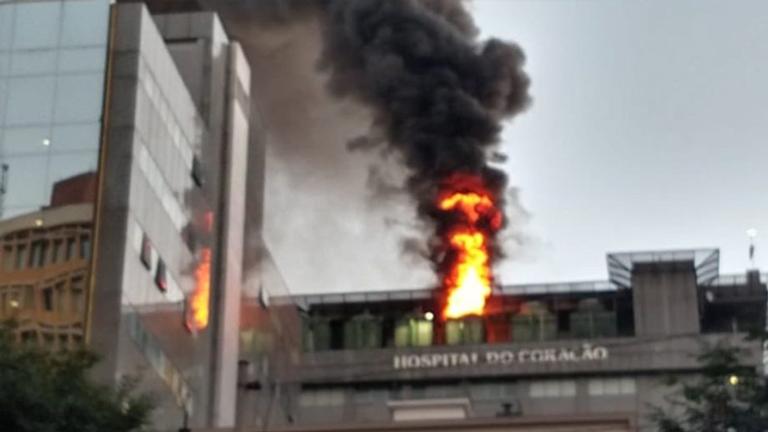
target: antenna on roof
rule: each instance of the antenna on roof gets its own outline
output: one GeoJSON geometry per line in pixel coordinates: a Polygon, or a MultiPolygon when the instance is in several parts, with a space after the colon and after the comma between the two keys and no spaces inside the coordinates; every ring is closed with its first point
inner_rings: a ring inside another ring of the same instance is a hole
{"type": "Polygon", "coordinates": [[[753,228],[749,228],[746,232],[750,240],[749,253],[749,257],[751,268],[754,269],[756,268],[755,261],[755,239],[758,233],[757,229],[753,228]]]}

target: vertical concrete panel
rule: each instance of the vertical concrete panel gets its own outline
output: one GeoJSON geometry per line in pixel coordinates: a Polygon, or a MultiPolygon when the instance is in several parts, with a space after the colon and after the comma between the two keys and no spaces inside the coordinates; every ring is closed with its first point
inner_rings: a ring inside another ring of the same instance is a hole
{"type": "Polygon", "coordinates": [[[216,341],[217,370],[215,378],[214,421],[215,425],[221,427],[232,427],[235,423],[237,395],[237,368],[239,353],[239,341],[241,286],[243,279],[243,258],[245,215],[245,198],[249,129],[247,113],[248,105],[242,106],[241,101],[247,101],[248,95],[236,95],[243,90],[242,83],[247,83],[249,70],[246,63],[242,61],[243,54],[238,44],[232,44],[229,56],[229,74],[227,88],[228,103],[226,137],[223,172],[225,185],[222,201],[223,228],[224,238],[221,245],[222,271],[220,277],[219,301],[217,315],[219,320],[216,341]]]}
{"type": "Polygon", "coordinates": [[[636,263],[632,273],[632,284],[636,330],[636,336],[655,336],[698,333],[700,328],[697,284],[696,283],[696,271],[692,261],[676,262],[636,263]]]}

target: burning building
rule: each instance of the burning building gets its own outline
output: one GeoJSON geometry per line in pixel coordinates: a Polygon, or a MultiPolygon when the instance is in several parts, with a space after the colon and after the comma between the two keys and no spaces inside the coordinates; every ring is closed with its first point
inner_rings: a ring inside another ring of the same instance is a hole
{"type": "Polygon", "coordinates": [[[294,389],[288,399],[294,426],[284,425],[283,430],[330,430],[342,423],[360,430],[405,430],[509,430],[576,431],[601,430],[626,431],[646,428],[650,405],[665,406],[665,377],[695,377],[701,368],[695,357],[706,344],[723,343],[744,348],[744,363],[757,368],[764,366],[762,341],[747,339],[748,333],[765,328],[766,300],[766,275],[753,270],[741,275],[719,275],[719,251],[710,249],[607,254],[608,279],[604,281],[502,286],[489,295],[487,311],[438,320],[443,301],[440,293],[429,289],[420,290],[295,296],[282,303],[297,305],[303,316],[304,353],[301,367],[294,375],[283,377],[286,389],[294,389]]]}

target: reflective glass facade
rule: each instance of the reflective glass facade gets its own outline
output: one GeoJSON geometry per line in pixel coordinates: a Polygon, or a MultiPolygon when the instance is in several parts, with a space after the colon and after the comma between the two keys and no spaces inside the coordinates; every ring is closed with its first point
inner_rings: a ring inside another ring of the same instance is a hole
{"type": "Polygon", "coordinates": [[[99,164],[110,5],[109,0],[74,0],[70,1],[0,1],[0,263],[0,317],[18,319],[20,339],[56,347],[79,343],[83,338],[93,234],[93,219],[99,164]]]}

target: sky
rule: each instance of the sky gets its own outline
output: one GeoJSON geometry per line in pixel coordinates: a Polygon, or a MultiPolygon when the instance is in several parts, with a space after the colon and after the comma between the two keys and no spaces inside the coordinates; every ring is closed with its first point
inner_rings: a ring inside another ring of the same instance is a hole
{"type": "MultiPolygon", "coordinates": [[[[756,265],[768,270],[768,25],[768,1],[660,0],[476,0],[470,5],[483,38],[494,37],[517,42],[526,52],[534,102],[528,111],[505,124],[501,148],[509,155],[505,167],[528,215],[515,223],[527,240],[507,244],[508,256],[494,269],[499,282],[510,284],[607,279],[606,252],[717,247],[721,252],[721,273],[741,273],[749,267],[747,228],[758,229],[756,265]]],[[[305,95],[321,98],[323,79],[313,76],[312,61],[292,61],[289,66],[302,86],[292,97],[284,91],[271,95],[291,111],[291,131],[271,130],[267,151],[265,240],[290,290],[295,293],[416,288],[432,284],[434,277],[426,262],[401,252],[402,238],[419,233],[409,204],[403,196],[382,200],[372,195],[366,182],[369,166],[386,167],[393,163],[375,154],[349,153],[344,143],[365,128],[364,109],[338,101],[322,108],[305,95]]],[[[276,44],[282,53],[308,48],[289,37],[276,44]]],[[[271,83],[266,78],[261,92],[269,97],[271,83]]]]}

